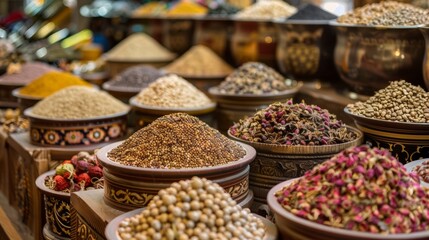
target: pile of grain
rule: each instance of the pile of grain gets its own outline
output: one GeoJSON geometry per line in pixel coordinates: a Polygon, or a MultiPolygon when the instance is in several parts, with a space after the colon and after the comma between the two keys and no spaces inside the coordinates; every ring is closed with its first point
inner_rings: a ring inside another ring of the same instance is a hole
{"type": "Polygon", "coordinates": [[[122,41],[107,53],[107,60],[112,61],[139,61],[143,62],[160,61],[169,61],[175,58],[175,54],[165,48],[154,39],[148,35],[143,33],[134,33],[122,41]]]}
{"type": "Polygon", "coordinates": [[[239,159],[246,154],[245,150],[238,144],[224,136],[218,131],[212,128],[197,118],[184,113],[175,113],[158,118],[148,126],[135,133],[120,145],[109,152],[108,157],[114,161],[124,165],[146,168],[174,169],[183,168],[196,168],[222,165],[239,159]]]}
{"type": "Polygon", "coordinates": [[[33,107],[32,112],[34,114],[42,117],[54,119],[81,119],[105,116],[117,113],[128,111],[129,107],[105,92],[91,88],[78,86],[73,87],[69,87],[55,93],[39,102],[33,107]]]}
{"type": "Polygon", "coordinates": [[[165,67],[165,70],[171,73],[174,73],[182,76],[197,77],[205,77],[218,76],[223,77],[230,74],[234,69],[209,48],[203,45],[198,45],[193,47],[189,50],[182,56],[176,60],[172,63],[165,67]]]}

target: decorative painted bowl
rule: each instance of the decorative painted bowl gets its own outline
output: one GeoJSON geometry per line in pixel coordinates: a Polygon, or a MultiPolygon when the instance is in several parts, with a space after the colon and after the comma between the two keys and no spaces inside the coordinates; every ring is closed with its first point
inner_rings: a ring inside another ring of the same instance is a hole
{"type": "Polygon", "coordinates": [[[336,30],[337,36],[337,41],[334,54],[334,59],[336,68],[342,80],[354,91],[360,94],[372,96],[376,90],[385,88],[391,81],[402,79],[415,85],[424,86],[422,66],[425,50],[425,42],[423,37],[417,26],[385,27],[380,27],[340,24],[334,21],[329,24],[336,30]]]}
{"type": "Polygon", "coordinates": [[[257,152],[256,158],[250,165],[250,187],[254,193],[254,203],[251,210],[261,215],[270,215],[271,213],[267,212],[266,201],[266,197],[270,189],[275,185],[283,181],[303,176],[306,171],[311,170],[314,166],[327,160],[336,154],[347,148],[360,145],[363,139],[363,134],[358,130],[348,126],[349,132],[353,132],[358,136],[355,140],[345,143],[333,145],[309,146],[291,146],[251,142],[243,140],[232,135],[228,131],[228,135],[231,139],[245,143],[255,148],[257,152]]]}
{"type": "Polygon", "coordinates": [[[329,25],[329,21],[323,20],[286,20],[282,19],[275,22],[279,35],[276,54],[277,62],[282,73],[294,79],[305,80],[319,80],[326,81],[335,80],[339,78],[335,70],[333,59],[334,51],[336,40],[335,34],[329,25]]]}
{"type": "Polygon", "coordinates": [[[310,240],[329,240],[336,239],[359,240],[418,240],[429,239],[429,231],[425,231],[406,234],[392,234],[386,235],[354,231],[331,227],[320,224],[298,217],[284,209],[278,202],[274,194],[297,179],[292,179],[276,185],[269,192],[267,197],[268,205],[274,213],[276,221],[276,225],[280,233],[281,239],[287,240],[291,239],[310,240]]]}
{"type": "Polygon", "coordinates": [[[208,125],[213,126],[214,124],[214,118],[213,113],[216,108],[216,103],[213,102],[205,106],[192,108],[167,108],[147,105],[137,102],[136,97],[131,98],[129,103],[132,107],[135,113],[136,117],[136,126],[139,128],[143,127],[147,125],[155,120],[160,117],[166,115],[179,112],[184,113],[198,117],[201,120],[207,123],[208,125]]]}
{"type": "Polygon", "coordinates": [[[303,84],[302,82],[291,81],[291,88],[281,92],[274,94],[263,94],[259,95],[247,94],[236,95],[228,94],[224,94],[220,93],[217,87],[213,87],[209,89],[209,94],[214,100],[218,102],[217,123],[218,128],[222,131],[226,132],[233,123],[237,122],[247,116],[250,116],[254,114],[256,110],[259,110],[266,107],[271,103],[280,101],[281,102],[285,101],[291,98],[299,91],[303,84]]]}
{"type": "Polygon", "coordinates": [[[49,176],[55,176],[55,170],[51,170],[41,175],[36,179],[35,183],[37,187],[42,193],[44,201],[45,213],[46,221],[47,223],[44,228],[43,232],[47,234],[50,239],[63,239],[65,238],[70,239],[71,233],[71,210],[72,206],[70,203],[70,193],[66,193],[52,190],[45,186],[45,178],[49,176]]]}
{"type": "MultiPolygon", "coordinates": [[[[125,219],[136,215],[141,213],[144,208],[140,208],[123,214],[119,216],[114,219],[108,224],[106,228],[105,233],[107,240],[119,240],[121,239],[117,231],[121,222],[125,219]]],[[[278,236],[278,232],[275,225],[271,222],[268,220],[257,215],[253,215],[256,217],[260,219],[264,224],[266,229],[266,233],[263,239],[264,240],[277,240],[278,236]]]]}
{"type": "Polygon", "coordinates": [[[388,149],[402,164],[406,164],[409,162],[423,158],[429,158],[429,123],[414,123],[398,122],[369,118],[351,113],[347,107],[343,111],[354,120],[357,128],[363,132],[365,137],[365,143],[371,146],[388,149]]]}
{"type": "Polygon", "coordinates": [[[119,113],[100,117],[83,119],[73,119],[69,120],[61,119],[51,119],[39,116],[32,113],[32,108],[29,108],[24,111],[24,115],[30,119],[30,137],[32,145],[47,146],[57,146],[61,147],[96,144],[118,140],[125,136],[127,133],[127,115],[129,111],[119,113]]]}
{"type": "Polygon", "coordinates": [[[159,190],[166,188],[174,182],[185,179],[189,179],[195,176],[204,177],[217,183],[225,189],[239,204],[244,201],[248,202],[249,187],[249,165],[255,157],[256,151],[249,145],[239,143],[246,151],[246,155],[242,158],[234,162],[227,164],[218,166],[198,168],[172,169],[159,169],[143,168],[123,165],[109,159],[107,154],[123,142],[116,142],[100,149],[97,153],[97,157],[103,167],[103,174],[105,181],[104,199],[107,204],[114,208],[121,210],[131,210],[146,206],[159,190]]]}

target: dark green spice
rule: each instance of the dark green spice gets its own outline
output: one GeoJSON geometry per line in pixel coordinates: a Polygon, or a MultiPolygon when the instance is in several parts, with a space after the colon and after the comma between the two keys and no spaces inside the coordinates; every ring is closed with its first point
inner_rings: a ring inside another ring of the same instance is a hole
{"type": "Polygon", "coordinates": [[[291,99],[285,103],[275,103],[266,108],[259,111],[252,117],[242,120],[238,123],[234,124],[229,130],[232,135],[247,141],[273,144],[292,145],[326,145],[343,143],[356,139],[356,134],[349,131],[345,125],[333,115],[326,110],[314,105],[308,105],[303,102],[294,105],[291,99]]]}

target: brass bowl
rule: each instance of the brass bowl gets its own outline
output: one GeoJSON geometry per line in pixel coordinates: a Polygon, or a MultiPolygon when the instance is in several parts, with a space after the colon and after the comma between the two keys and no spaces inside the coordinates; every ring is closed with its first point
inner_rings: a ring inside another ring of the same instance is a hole
{"type": "Polygon", "coordinates": [[[425,26],[427,27],[421,27],[420,30],[422,33],[425,39],[425,43],[426,47],[424,60],[423,65],[423,73],[426,86],[427,89],[429,89],[429,26],[425,26]]]}
{"type": "Polygon", "coordinates": [[[305,80],[320,80],[329,81],[338,79],[333,61],[334,50],[336,41],[335,33],[329,25],[329,21],[323,20],[286,20],[282,19],[275,22],[279,35],[276,54],[277,62],[282,73],[294,79],[305,80]]]}
{"type": "Polygon", "coordinates": [[[233,59],[236,65],[239,66],[250,61],[262,62],[271,67],[277,68],[276,58],[277,38],[278,34],[273,22],[262,20],[249,20],[233,19],[234,29],[231,38],[230,47],[233,59]]]}
{"type": "Polygon", "coordinates": [[[429,231],[424,231],[406,234],[390,234],[386,235],[363,232],[347,230],[345,229],[336,228],[317,223],[298,217],[284,209],[278,202],[275,193],[284,187],[289,185],[296,179],[292,179],[278,184],[269,191],[267,198],[268,204],[274,213],[277,227],[280,233],[281,239],[287,240],[291,239],[314,240],[327,240],[336,239],[359,240],[418,240],[429,239],[429,231]]]}
{"type": "Polygon", "coordinates": [[[45,178],[49,176],[55,176],[55,170],[51,170],[41,175],[36,179],[35,183],[38,189],[41,191],[44,201],[45,216],[47,223],[44,228],[47,228],[46,231],[48,235],[52,235],[53,239],[60,239],[65,238],[70,239],[71,235],[71,212],[72,206],[70,202],[70,193],[68,193],[52,190],[45,186],[45,178]]]}
{"type": "Polygon", "coordinates": [[[394,156],[403,164],[416,160],[429,157],[429,123],[414,123],[398,122],[369,118],[351,113],[347,106],[343,111],[353,119],[358,129],[364,133],[365,138],[365,142],[371,146],[388,149],[392,154],[394,156]]]}
{"type": "Polygon", "coordinates": [[[31,144],[41,146],[52,146],[63,147],[76,146],[93,145],[118,140],[127,135],[127,115],[129,111],[99,117],[83,119],[52,119],[39,116],[32,113],[32,108],[29,108],[24,111],[24,115],[29,118],[30,124],[30,136],[31,144]]]}
{"type": "Polygon", "coordinates": [[[417,26],[389,27],[380,27],[340,24],[335,21],[330,22],[336,31],[337,39],[334,55],[335,66],[342,80],[354,91],[360,94],[372,96],[374,92],[387,86],[391,81],[403,79],[415,85],[424,86],[423,76],[421,68],[425,50],[425,44],[424,39],[417,26]]]}
{"type": "Polygon", "coordinates": [[[121,210],[131,210],[146,206],[159,190],[166,188],[171,185],[171,183],[186,179],[190,179],[194,176],[204,177],[217,183],[225,189],[237,203],[245,202],[249,201],[248,196],[249,192],[248,185],[249,164],[255,158],[256,152],[251,146],[245,144],[239,143],[246,151],[246,155],[240,159],[228,164],[210,167],[175,169],[159,169],[143,168],[123,165],[109,159],[107,155],[112,149],[123,143],[121,142],[116,142],[100,149],[97,153],[97,157],[103,167],[103,174],[105,181],[104,199],[107,204],[114,208],[121,210]]]}
{"type": "Polygon", "coordinates": [[[229,94],[224,94],[220,93],[217,87],[211,87],[208,92],[213,99],[218,102],[217,121],[217,125],[219,130],[226,132],[234,123],[247,116],[251,116],[258,110],[262,109],[266,107],[271,103],[280,101],[281,102],[285,101],[293,97],[300,89],[303,85],[303,82],[292,81],[291,88],[281,92],[273,94],[262,94],[258,95],[248,94],[235,95],[229,94]]]}
{"type": "Polygon", "coordinates": [[[252,211],[264,215],[270,215],[266,207],[266,197],[269,191],[274,185],[287,180],[303,176],[306,171],[311,170],[314,166],[327,160],[347,148],[360,145],[363,139],[363,134],[357,129],[347,126],[348,130],[356,134],[357,138],[349,142],[332,145],[310,146],[291,146],[274,144],[258,143],[243,140],[234,136],[228,131],[228,136],[233,140],[245,143],[255,148],[257,152],[256,158],[250,165],[250,187],[254,193],[254,203],[252,207],[252,211]]]}
{"type": "MultiPolygon", "coordinates": [[[[144,208],[140,208],[123,214],[115,218],[111,221],[109,223],[106,228],[105,233],[107,240],[119,240],[121,239],[117,231],[121,222],[127,218],[129,218],[139,214],[143,211],[144,208]]],[[[278,232],[276,227],[273,223],[268,220],[257,215],[253,215],[256,217],[260,219],[264,224],[266,229],[266,233],[263,239],[264,240],[276,240],[278,237],[278,232]]]]}
{"type": "Polygon", "coordinates": [[[136,126],[140,128],[145,126],[162,116],[170,114],[179,112],[184,113],[198,117],[201,120],[205,122],[211,126],[213,126],[214,117],[212,113],[213,113],[216,108],[216,103],[213,102],[205,106],[192,108],[169,108],[153,106],[142,104],[136,101],[136,97],[132,97],[129,102],[133,109],[135,113],[136,117],[136,126]]]}

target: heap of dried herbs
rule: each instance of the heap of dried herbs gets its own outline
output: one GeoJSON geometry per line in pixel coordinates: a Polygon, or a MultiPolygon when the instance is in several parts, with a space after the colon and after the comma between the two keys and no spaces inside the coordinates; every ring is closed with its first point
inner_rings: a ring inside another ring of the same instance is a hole
{"type": "Polygon", "coordinates": [[[275,103],[266,108],[259,111],[253,116],[242,120],[232,126],[229,131],[234,136],[248,141],[272,144],[293,145],[326,145],[343,143],[351,141],[357,138],[355,133],[348,130],[345,124],[341,121],[336,119],[336,116],[329,113],[326,109],[322,109],[315,105],[308,105],[303,102],[295,105],[291,99],[285,103],[275,103]]]}

